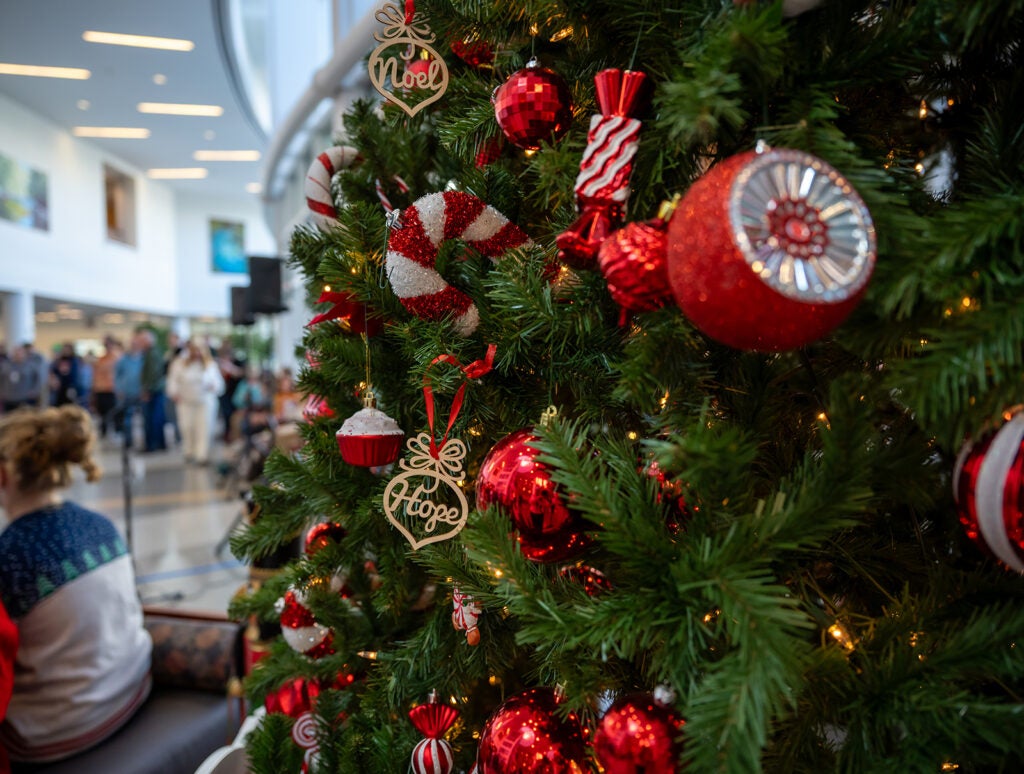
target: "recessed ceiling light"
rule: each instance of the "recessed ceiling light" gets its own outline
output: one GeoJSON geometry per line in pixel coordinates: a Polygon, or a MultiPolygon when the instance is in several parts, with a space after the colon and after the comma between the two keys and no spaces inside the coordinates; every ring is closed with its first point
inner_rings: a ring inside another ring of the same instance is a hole
{"type": "Polygon", "coordinates": [[[195,45],[193,41],[182,39],[93,31],[83,31],[82,39],[87,42],[135,47],[180,51],[190,51],[194,49],[195,45]]]}
{"type": "Polygon", "coordinates": [[[81,99],[77,101],[76,105],[79,109],[84,111],[89,109],[91,105],[90,101],[85,99],[81,99]]]}
{"type": "Polygon", "coordinates": [[[165,85],[167,82],[167,76],[161,73],[156,73],[153,77],[153,83],[157,85],[165,85]]]}
{"type": "Polygon", "coordinates": [[[204,168],[156,168],[147,170],[147,176],[152,179],[201,179],[206,178],[208,174],[208,170],[204,168]]]}
{"type": "Polygon", "coordinates": [[[90,79],[91,73],[88,69],[74,68],[0,63],[0,74],[82,80],[90,79]]]}
{"type": "Polygon", "coordinates": [[[260,161],[261,155],[258,150],[198,150],[193,153],[193,158],[198,161],[260,161]]]}
{"type": "Polygon", "coordinates": [[[216,132],[213,130],[206,130],[203,135],[204,139],[208,141],[212,141],[216,136],[216,132]]]}
{"type": "Polygon", "coordinates": [[[246,185],[246,192],[253,194],[258,194],[262,193],[262,187],[261,183],[255,182],[251,182],[246,185]]]}
{"type": "Polygon", "coordinates": [[[73,135],[80,137],[107,138],[130,139],[146,139],[150,137],[150,130],[145,128],[123,127],[105,127],[79,126],[72,129],[73,135]]]}
{"type": "Polygon", "coordinates": [[[137,104],[137,108],[140,113],[192,116],[203,116],[214,117],[221,116],[224,110],[222,106],[212,105],[190,104],[156,103],[145,102],[137,104]]]}

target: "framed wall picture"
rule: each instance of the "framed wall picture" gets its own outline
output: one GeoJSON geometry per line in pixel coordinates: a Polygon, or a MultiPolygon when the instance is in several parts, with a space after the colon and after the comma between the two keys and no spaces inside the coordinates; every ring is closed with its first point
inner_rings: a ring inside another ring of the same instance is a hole
{"type": "Polygon", "coordinates": [[[46,174],[0,153],[0,218],[26,227],[45,231],[49,230],[48,181],[46,174]]]}
{"type": "Polygon", "coordinates": [[[210,219],[211,266],[214,272],[247,274],[248,266],[244,248],[244,223],[214,219],[210,219]]]}

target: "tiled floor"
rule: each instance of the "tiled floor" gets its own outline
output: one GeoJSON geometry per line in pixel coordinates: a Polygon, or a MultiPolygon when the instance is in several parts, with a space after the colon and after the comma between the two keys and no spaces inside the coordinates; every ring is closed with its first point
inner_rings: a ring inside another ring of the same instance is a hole
{"type": "MultiPolygon", "coordinates": [[[[100,460],[104,470],[103,479],[91,484],[78,480],[67,493],[67,498],[107,515],[126,537],[135,562],[139,593],[144,603],[185,610],[224,613],[230,599],[247,581],[247,569],[231,555],[224,538],[240,517],[243,503],[237,490],[229,493],[224,488],[215,463],[207,468],[185,465],[180,448],[149,454],[130,454],[127,463],[129,488],[125,486],[123,453],[119,443],[109,438],[101,442],[100,460]]],[[[224,446],[216,445],[211,456],[215,461],[225,457],[224,446]]]]}

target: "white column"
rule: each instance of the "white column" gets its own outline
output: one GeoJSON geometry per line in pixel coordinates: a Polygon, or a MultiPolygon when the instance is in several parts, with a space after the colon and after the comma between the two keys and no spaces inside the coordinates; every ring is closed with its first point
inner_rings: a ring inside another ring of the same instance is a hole
{"type": "Polygon", "coordinates": [[[36,334],[34,308],[34,297],[32,293],[27,291],[15,291],[4,295],[3,300],[3,325],[8,349],[26,342],[34,342],[36,334]]]}

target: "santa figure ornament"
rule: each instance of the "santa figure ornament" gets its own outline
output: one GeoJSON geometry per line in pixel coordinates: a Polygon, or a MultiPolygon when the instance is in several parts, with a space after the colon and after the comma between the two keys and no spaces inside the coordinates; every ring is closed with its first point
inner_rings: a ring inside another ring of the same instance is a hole
{"type": "Polygon", "coordinates": [[[676,208],[669,225],[667,257],[668,276],[676,301],[687,318],[705,335],[740,350],[779,351],[802,347],[828,334],[843,322],[862,298],[876,261],[875,230],[867,207],[848,181],[826,162],[800,150],[761,148],[720,161],[692,185],[676,208]]]}

